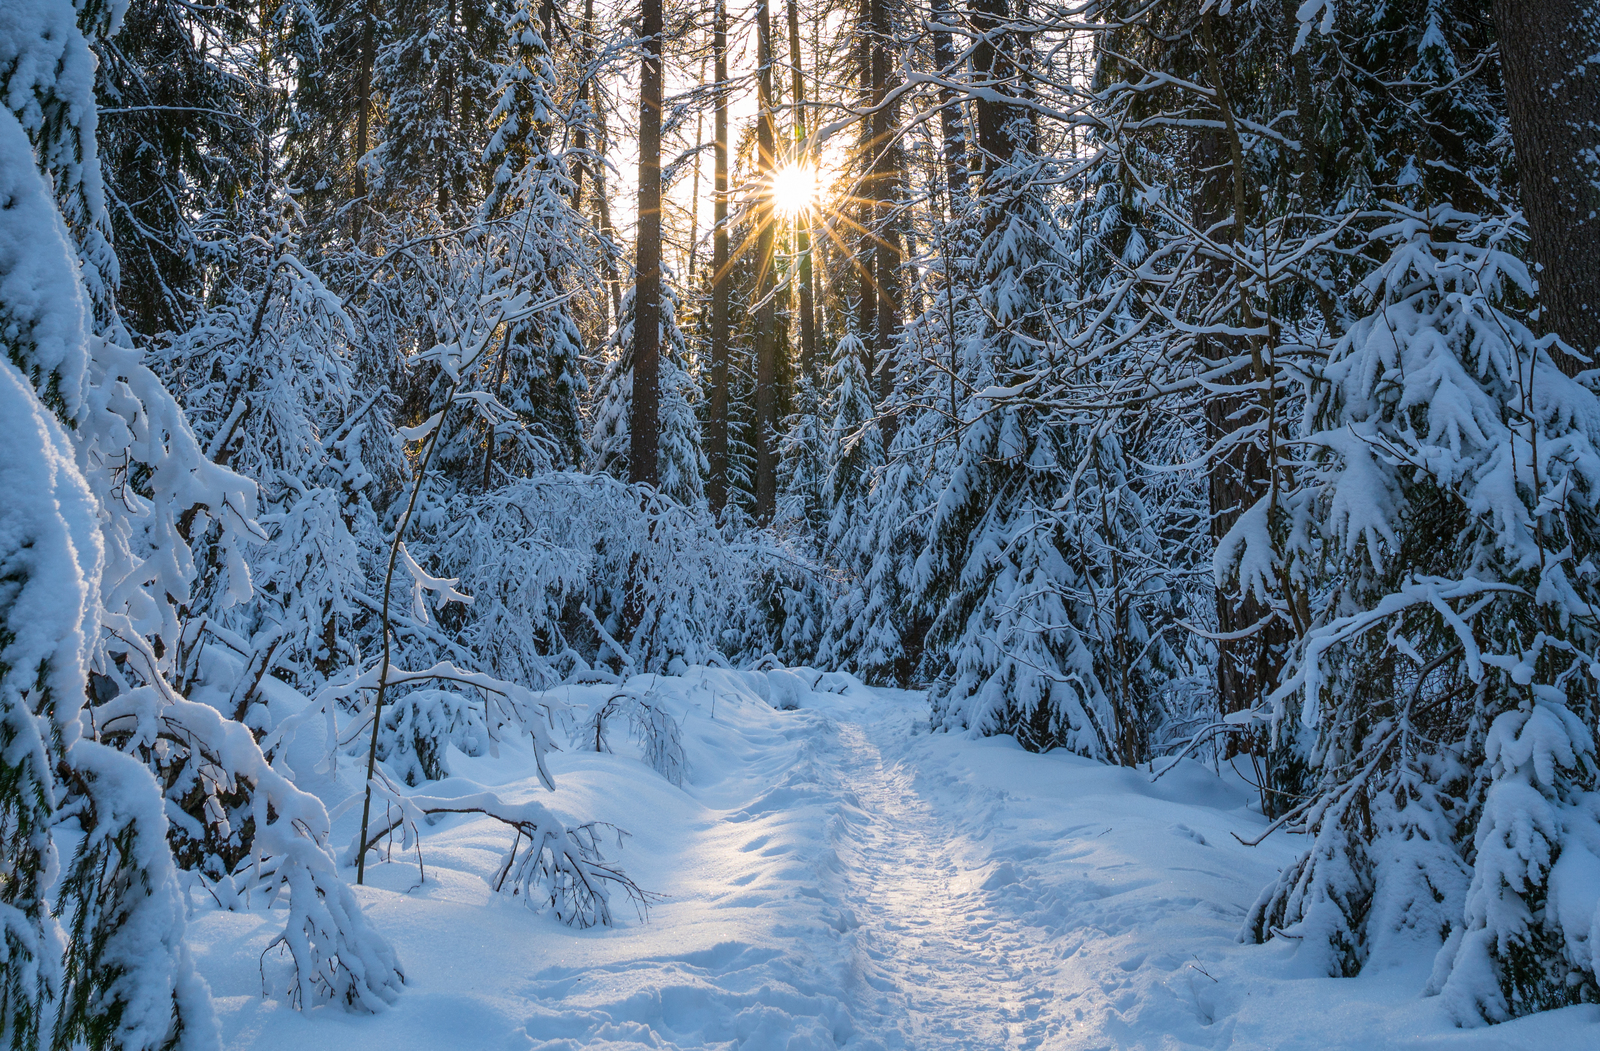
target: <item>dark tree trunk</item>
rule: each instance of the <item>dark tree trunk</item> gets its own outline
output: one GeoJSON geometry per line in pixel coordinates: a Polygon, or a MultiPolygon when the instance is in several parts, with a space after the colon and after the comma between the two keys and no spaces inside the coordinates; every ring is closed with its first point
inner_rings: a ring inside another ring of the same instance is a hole
{"type": "MultiPolygon", "coordinates": [[[[1251,593],[1220,587],[1216,594],[1218,633],[1217,685],[1220,709],[1226,714],[1254,708],[1277,686],[1289,638],[1288,625],[1251,593]]],[[[1233,242],[1245,225],[1248,194],[1237,139],[1216,128],[1196,133],[1193,171],[1202,173],[1195,189],[1194,212],[1196,226],[1218,242],[1233,242]]],[[[1214,545],[1220,542],[1244,511],[1267,493],[1273,466],[1257,441],[1230,442],[1224,455],[1212,457],[1207,470],[1210,529],[1214,545]]],[[[1239,393],[1214,394],[1206,405],[1206,444],[1214,450],[1240,429],[1259,427],[1267,418],[1257,397],[1239,393]]],[[[1233,128],[1224,60],[1215,43],[1212,19],[1207,15],[1202,25],[1208,78],[1216,89],[1220,116],[1226,129],[1233,128]]],[[[1199,337],[1201,357],[1218,362],[1249,350],[1234,337],[1210,334],[1199,337]]],[[[1268,755],[1268,768],[1263,771],[1262,805],[1269,814],[1285,805],[1268,755]]],[[[1224,257],[1209,258],[1208,292],[1240,280],[1224,257]]],[[[1261,757],[1271,750],[1268,740],[1252,735],[1247,738],[1229,736],[1226,747],[1229,754],[1247,750],[1261,757]]],[[[1210,324],[1252,328],[1259,322],[1248,305],[1241,305],[1237,313],[1202,320],[1210,324]]],[[[1264,370],[1262,355],[1254,354],[1256,364],[1252,379],[1270,397],[1277,378],[1264,370]]]]}
{"type": "Polygon", "coordinates": [[[588,166],[590,103],[592,92],[590,76],[593,62],[594,25],[593,0],[586,0],[583,24],[578,35],[577,53],[580,81],[577,94],[579,116],[574,130],[573,145],[576,156],[569,170],[573,185],[572,195],[573,209],[581,212],[584,175],[588,166]]]}
{"type": "Polygon", "coordinates": [[[756,8],[758,43],[758,80],[757,165],[763,189],[758,199],[754,216],[757,227],[756,260],[757,272],[755,430],[756,459],[755,514],[760,522],[770,522],[776,510],[777,475],[778,341],[776,310],[776,275],[774,265],[775,216],[767,186],[774,170],[776,141],[772,63],[772,32],[768,0],[758,0],[756,8]]]}
{"type": "MultiPolygon", "coordinates": [[[[1234,444],[1226,455],[1211,459],[1207,478],[1211,536],[1215,547],[1232,527],[1244,509],[1254,503],[1258,484],[1265,476],[1264,463],[1251,445],[1234,444]]],[[[1207,231],[1231,217],[1227,154],[1220,131],[1209,129],[1197,133],[1194,170],[1207,173],[1198,184],[1194,209],[1197,228],[1207,231]]],[[[1252,708],[1259,693],[1254,638],[1218,641],[1217,682],[1222,712],[1229,713],[1252,708]]],[[[1216,394],[1206,403],[1206,446],[1215,447],[1241,426],[1254,420],[1239,418],[1245,402],[1238,394],[1216,394]]],[[[1218,630],[1223,635],[1239,632],[1260,620],[1263,612],[1253,595],[1234,596],[1228,588],[1218,588],[1216,595],[1218,630]]],[[[1200,356],[1212,362],[1229,358],[1236,349],[1225,336],[1205,335],[1199,341],[1200,356]]],[[[1227,265],[1219,259],[1210,261],[1207,285],[1213,290],[1228,280],[1227,265]]]]}
{"type": "Polygon", "coordinates": [[[891,86],[890,18],[885,0],[869,0],[870,17],[872,110],[871,127],[873,165],[871,187],[877,232],[874,239],[873,266],[877,296],[872,343],[878,403],[886,402],[895,384],[892,352],[900,325],[900,268],[902,260],[902,241],[896,212],[902,176],[901,153],[897,145],[897,109],[889,100],[891,86]]]}
{"type": "Polygon", "coordinates": [[[630,481],[654,486],[659,484],[658,445],[659,357],[661,293],[661,193],[660,142],[662,114],[662,45],[663,23],[662,0],[643,0],[641,27],[643,50],[641,62],[641,99],[639,121],[638,231],[637,235],[633,374],[630,428],[630,481]]]}
{"type": "MultiPolygon", "coordinates": [[[[1591,0],[1494,0],[1508,114],[1515,144],[1524,209],[1529,223],[1531,258],[1539,267],[1541,324],[1586,356],[1600,350],[1600,57],[1600,8],[1591,0]]],[[[1558,349],[1556,361],[1569,375],[1589,366],[1558,349]]]]}
{"type": "Polygon", "coordinates": [[[354,229],[358,238],[361,227],[361,220],[366,208],[364,200],[368,193],[365,169],[361,162],[369,148],[369,126],[372,90],[372,79],[376,47],[376,0],[364,0],[356,83],[357,100],[356,138],[353,179],[354,197],[357,202],[354,229]]]}
{"type": "MultiPolygon", "coordinates": [[[[605,110],[603,104],[597,105],[595,113],[598,139],[597,146],[597,158],[593,172],[595,187],[596,208],[601,232],[608,246],[616,246],[617,239],[611,220],[609,205],[609,193],[606,183],[606,158],[609,142],[605,110]]],[[[613,323],[621,324],[621,279],[617,265],[617,258],[608,250],[601,254],[602,271],[609,290],[613,323]]]]}
{"type": "Polygon", "coordinates": [[[969,10],[969,20],[974,31],[981,35],[973,47],[971,60],[974,86],[980,90],[975,99],[976,146],[975,169],[980,179],[980,193],[994,174],[1012,161],[1018,145],[1015,139],[1015,119],[1021,115],[1018,107],[1007,99],[1015,89],[1012,85],[1018,71],[1012,55],[1014,44],[1006,28],[1010,18],[1007,0],[972,0],[969,10]]]}
{"type": "MultiPolygon", "coordinates": [[[[967,165],[964,122],[958,93],[954,86],[947,84],[939,88],[942,151],[947,189],[950,197],[952,218],[959,214],[960,204],[967,196],[967,165]]],[[[932,35],[935,65],[942,80],[951,81],[957,76],[956,58],[951,31],[935,29],[932,35]]],[[[932,0],[933,23],[937,25],[954,26],[957,20],[948,0],[932,0]]]]}
{"type": "MultiPolygon", "coordinates": [[[[870,376],[874,366],[870,353],[877,314],[877,290],[873,267],[876,218],[873,203],[873,126],[869,116],[862,120],[859,136],[860,161],[865,167],[861,175],[855,211],[859,228],[856,252],[852,262],[858,281],[855,326],[864,348],[863,366],[870,376]]],[[[872,97],[872,19],[871,0],[862,0],[856,42],[860,104],[863,110],[870,108],[872,97]]]]}
{"type": "MultiPolygon", "coordinates": [[[[450,144],[446,139],[436,139],[434,145],[437,168],[437,209],[442,218],[449,212],[451,193],[447,156],[450,144]]],[[[443,73],[444,82],[441,91],[443,102],[443,124],[448,128],[452,122],[452,111],[456,93],[456,72],[453,65],[447,65],[443,73]]],[[[447,7],[447,26],[454,27],[456,19],[456,7],[453,1],[447,7]]]]}
{"type": "MultiPolygon", "coordinates": [[[[799,337],[802,374],[815,380],[820,368],[818,352],[811,250],[811,212],[805,211],[794,217],[799,295],[799,337]]],[[[802,69],[797,0],[787,0],[787,17],[791,66],[793,129],[795,144],[794,163],[809,163],[810,152],[806,142],[807,134],[804,79],[802,69]]]]}
{"type": "MultiPolygon", "coordinates": [[[[574,177],[574,209],[581,207],[582,177],[585,170],[590,171],[600,232],[607,245],[615,245],[614,231],[611,225],[606,177],[605,155],[608,147],[608,138],[602,94],[593,91],[591,78],[594,74],[596,43],[596,25],[594,0],[585,0],[579,54],[583,77],[579,97],[588,112],[575,133],[574,143],[579,152],[578,169],[574,177]],[[594,124],[596,138],[593,157],[587,155],[590,119],[594,124]]],[[[615,259],[609,250],[601,253],[601,267],[607,290],[613,323],[620,323],[621,283],[615,259]]]]}
{"type": "Polygon", "coordinates": [[[720,513],[727,500],[728,447],[729,275],[728,197],[729,159],[727,82],[727,23],[726,0],[717,0],[713,38],[715,75],[717,87],[714,122],[715,151],[713,257],[712,265],[710,339],[710,379],[707,448],[709,475],[707,490],[712,509],[720,513]]]}

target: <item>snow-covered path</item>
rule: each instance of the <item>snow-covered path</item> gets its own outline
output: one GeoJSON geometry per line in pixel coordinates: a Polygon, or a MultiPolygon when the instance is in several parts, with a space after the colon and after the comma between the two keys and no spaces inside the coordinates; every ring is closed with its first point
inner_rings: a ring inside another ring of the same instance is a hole
{"type": "MultiPolygon", "coordinates": [[[[553,757],[558,790],[547,794],[530,775],[528,753],[508,742],[493,759],[448,755],[453,775],[430,792],[492,790],[509,799],[539,798],[567,816],[608,821],[632,833],[616,859],[662,901],[613,930],[575,931],[487,887],[507,843],[503,830],[486,820],[454,817],[424,831],[425,881],[412,858],[376,867],[359,893],[369,918],[398,948],[408,984],[396,1007],[378,1016],[355,1016],[328,1005],[300,1013],[260,993],[279,962],[263,951],[282,927],[282,912],[214,912],[199,901],[189,929],[198,964],[215,990],[227,1048],[417,1051],[1076,1051],[1210,1049],[1237,1051],[1550,1051],[1600,1046],[1600,1007],[1573,1008],[1475,1032],[1453,1029],[1436,1000],[1420,997],[1427,966],[1339,981],[1303,973],[1291,942],[1245,947],[1234,940],[1246,909],[1299,844],[1279,835],[1253,850],[1237,843],[1263,827],[1246,784],[1187,761],[1161,779],[1060,754],[1028,755],[1010,741],[927,733],[927,705],[919,695],[850,685],[843,693],[802,692],[799,710],[774,710],[772,683],[753,673],[693,669],[687,677],[643,682],[681,723],[690,771],[682,788],[668,783],[635,757],[570,750],[553,757]]],[[[580,709],[607,696],[606,688],[573,688],[567,699],[580,709]]],[[[332,780],[318,789],[332,805],[354,789],[332,780]]]]}
{"type": "Polygon", "coordinates": [[[905,730],[904,719],[881,719],[868,723],[842,723],[839,727],[843,780],[852,787],[867,820],[856,828],[846,901],[861,928],[860,946],[874,966],[879,1011],[904,1014],[911,1046],[928,1051],[977,1048],[1044,1048],[1059,1030],[1049,988],[1038,980],[1052,968],[1044,953],[1028,942],[1014,922],[988,911],[959,862],[960,838],[918,793],[911,769],[887,762],[874,735],[905,730]]]}

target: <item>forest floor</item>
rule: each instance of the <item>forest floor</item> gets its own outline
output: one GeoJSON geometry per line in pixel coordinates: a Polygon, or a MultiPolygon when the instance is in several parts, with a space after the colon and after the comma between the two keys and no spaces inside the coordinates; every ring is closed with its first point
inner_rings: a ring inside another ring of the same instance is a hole
{"type": "MultiPolygon", "coordinates": [[[[1304,975],[1292,941],[1242,946],[1235,938],[1250,904],[1302,842],[1278,833],[1253,849],[1239,843],[1265,827],[1247,782],[1186,759],[1153,782],[1150,772],[1108,767],[1063,754],[1029,755],[1010,741],[928,733],[928,709],[921,695],[852,685],[842,693],[803,693],[797,710],[776,711],[760,675],[699,669],[646,683],[681,722],[690,771],[682,787],[670,785],[618,742],[618,755],[567,750],[554,757],[555,795],[537,787],[526,750],[507,744],[496,758],[449,755],[452,777],[427,789],[432,795],[491,787],[507,798],[541,798],[567,818],[609,820],[631,834],[610,856],[659,898],[644,917],[619,902],[619,927],[576,931],[487,886],[507,837],[486,819],[455,818],[423,831],[421,876],[415,854],[372,869],[361,897],[371,922],[397,946],[408,982],[398,1005],[379,1016],[355,1016],[325,1005],[302,1013],[261,995],[263,976],[280,964],[262,951],[281,927],[282,913],[197,911],[189,937],[218,1002],[225,1048],[550,1051],[717,1048],[743,1051],[1259,1048],[1543,1051],[1600,1046],[1600,1007],[1576,1007],[1477,1031],[1455,1029],[1436,1000],[1420,996],[1431,961],[1345,981],[1304,975]]],[[[346,769],[319,787],[331,806],[351,791],[346,769]]],[[[602,688],[568,689],[575,708],[596,702],[602,688]]]]}

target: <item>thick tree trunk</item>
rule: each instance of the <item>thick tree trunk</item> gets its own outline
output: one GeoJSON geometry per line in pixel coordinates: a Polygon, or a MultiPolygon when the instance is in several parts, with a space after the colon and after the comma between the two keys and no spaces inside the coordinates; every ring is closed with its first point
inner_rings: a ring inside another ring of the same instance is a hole
{"type": "Polygon", "coordinates": [[[714,71],[717,87],[714,122],[715,151],[713,256],[712,267],[710,337],[710,379],[707,448],[709,475],[707,491],[712,510],[719,513],[726,504],[728,487],[728,461],[729,261],[728,210],[729,147],[727,81],[727,19],[726,0],[717,0],[713,33],[714,71]]]}
{"type": "Polygon", "coordinates": [[[662,112],[662,45],[663,23],[662,0],[643,0],[641,27],[643,52],[641,62],[641,99],[639,121],[638,232],[637,236],[633,374],[630,426],[630,481],[654,486],[659,484],[658,430],[661,282],[661,190],[660,143],[662,112]]]}
{"type": "MultiPolygon", "coordinates": [[[[1539,270],[1541,323],[1575,349],[1592,357],[1600,347],[1600,4],[1594,0],[1494,0],[1507,105],[1516,151],[1524,209],[1529,223],[1529,252],[1539,270]]],[[[1556,362],[1570,374],[1591,366],[1559,351],[1556,362]]]]}
{"type": "MultiPolygon", "coordinates": [[[[818,350],[811,246],[812,232],[812,213],[808,210],[794,216],[799,294],[799,337],[802,374],[815,380],[820,368],[818,350]]],[[[787,0],[787,17],[791,66],[793,129],[795,148],[794,163],[810,163],[810,153],[807,143],[804,79],[802,69],[797,0],[787,0]]]]}
{"type": "Polygon", "coordinates": [[[975,169],[980,181],[979,192],[983,192],[995,173],[1012,162],[1018,145],[1014,137],[1014,118],[1020,115],[1016,106],[1005,99],[1015,90],[1012,83],[1018,71],[1011,55],[1014,45],[1006,28],[1010,18],[1007,0],[972,0],[969,9],[969,20],[974,31],[980,35],[973,47],[971,60],[974,85],[979,91],[975,99],[976,148],[975,169]]]}
{"type": "Polygon", "coordinates": [[[756,436],[755,515],[760,522],[770,522],[776,510],[777,476],[778,341],[776,319],[776,276],[774,264],[775,216],[768,187],[774,170],[776,141],[772,63],[772,32],[768,0],[758,0],[756,8],[758,43],[758,77],[757,166],[762,188],[753,213],[757,227],[756,262],[758,273],[756,319],[756,436]]]}

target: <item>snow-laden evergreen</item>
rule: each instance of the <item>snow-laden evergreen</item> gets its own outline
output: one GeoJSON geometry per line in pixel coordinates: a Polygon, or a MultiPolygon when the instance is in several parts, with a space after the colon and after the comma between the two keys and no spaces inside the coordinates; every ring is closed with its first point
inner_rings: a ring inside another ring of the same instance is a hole
{"type": "MultiPolygon", "coordinates": [[[[163,340],[154,353],[166,378],[182,399],[186,416],[209,458],[256,481],[260,534],[246,548],[258,600],[242,606],[223,593],[198,595],[190,610],[207,614],[196,633],[224,627],[242,635],[258,669],[310,687],[358,656],[358,625],[368,617],[362,601],[376,541],[377,523],[372,502],[379,476],[396,474],[395,451],[383,438],[386,391],[365,389],[355,375],[356,324],[342,302],[290,249],[289,224],[299,213],[285,200],[277,221],[249,256],[239,260],[235,278],[186,331],[163,340]]],[[[188,655],[196,654],[206,640],[194,636],[185,640],[188,655]]],[[[195,677],[197,667],[184,667],[179,679],[195,677]]]]}
{"type": "Polygon", "coordinates": [[[0,111],[0,260],[0,347],[0,418],[5,429],[0,481],[8,494],[0,513],[0,725],[0,854],[5,860],[0,1030],[13,1047],[68,1046],[91,1033],[104,1046],[132,1049],[217,1047],[218,1039],[208,989],[195,972],[184,937],[185,910],[168,842],[160,787],[140,764],[84,735],[81,718],[103,626],[102,576],[107,567],[102,507],[78,468],[83,454],[44,399],[73,423],[87,415],[91,312],[68,236],[22,127],[9,111],[0,111]]]}
{"type": "MultiPolygon", "coordinates": [[[[826,540],[830,547],[850,552],[859,559],[865,548],[855,533],[859,529],[871,487],[883,465],[884,451],[868,377],[863,362],[866,352],[858,337],[849,334],[838,342],[823,383],[827,392],[821,407],[826,424],[826,480],[823,489],[826,511],[826,540]]],[[[860,573],[860,564],[850,567],[860,573]]]]}
{"type": "Polygon", "coordinates": [[[1395,931],[1413,930],[1424,948],[1449,940],[1437,978],[1463,1020],[1494,1019],[1593,997],[1593,958],[1564,941],[1573,912],[1548,906],[1550,867],[1567,847],[1587,852],[1597,830],[1578,795],[1593,785],[1592,741],[1578,729],[1594,718],[1593,549],[1600,407],[1593,393],[1562,374],[1507,300],[1528,288],[1528,270],[1506,250],[1518,233],[1514,221],[1439,210],[1395,211],[1374,236],[1389,254],[1363,285],[1370,309],[1339,341],[1309,407],[1304,429],[1313,454],[1279,511],[1260,505],[1242,517],[1219,551],[1220,565],[1263,593],[1284,578],[1306,580],[1318,604],[1290,675],[1274,697],[1277,734],[1316,734],[1307,760],[1324,778],[1305,819],[1317,840],[1250,920],[1257,937],[1282,924],[1332,948],[1330,971],[1354,974],[1395,931]],[[1379,677],[1400,689],[1374,698],[1355,686],[1379,677]],[[1470,854],[1450,826],[1475,826],[1470,854]],[[1325,580],[1318,571],[1330,554],[1343,571],[1325,580]],[[1289,526],[1273,537],[1274,518],[1289,526]]]}
{"type": "MultiPolygon", "coordinates": [[[[659,465],[660,492],[689,507],[702,502],[707,461],[702,447],[697,407],[703,395],[693,373],[688,344],[676,321],[679,303],[668,281],[662,280],[660,339],[659,465]]],[[[624,295],[619,323],[606,344],[604,373],[596,386],[591,412],[589,444],[593,467],[623,479],[627,477],[632,392],[635,288],[630,288],[624,295]]]]}
{"type": "Polygon", "coordinates": [[[1566,1047],[1600,999],[1600,651],[1594,607],[1600,428],[1586,188],[1600,138],[1590,0],[1349,0],[893,6],[671,10],[504,0],[194,6],[162,0],[11,0],[0,4],[0,1042],[29,1051],[307,1044],[473,1043],[971,1047],[1154,1042],[1267,1048],[1482,1042],[1450,1029],[1488,1024],[1508,1047],[1566,1047]],[[663,270],[658,469],[630,462],[635,308],[625,258],[663,270]],[[643,224],[627,197],[659,171],[665,209],[643,224]]]}
{"type": "Polygon", "coordinates": [[[959,330],[977,393],[963,407],[955,457],[928,527],[927,548],[918,558],[915,601],[933,613],[927,641],[938,678],[934,701],[941,723],[982,733],[1012,732],[1033,748],[1063,747],[1091,757],[1108,757],[1115,751],[1115,713],[1095,663],[1093,608],[1082,601],[1085,582],[1056,511],[1058,498],[1066,492],[1069,431],[1040,411],[1007,401],[1004,391],[1033,378],[1050,354],[1051,315],[1065,299],[1064,276],[1054,262],[1057,234],[1047,210],[1018,171],[997,187],[982,214],[987,225],[979,250],[976,303],[959,330]]]}
{"type": "Polygon", "coordinates": [[[390,132],[361,163],[370,163],[375,191],[391,200],[419,203],[439,221],[451,225],[458,214],[467,212],[480,195],[484,149],[490,126],[488,117],[495,98],[495,56],[500,48],[501,21],[496,0],[403,0],[386,19],[394,26],[374,65],[373,76],[387,104],[390,132]]]}
{"type": "MultiPolygon", "coordinates": [[[[498,63],[498,101],[489,116],[495,127],[485,148],[484,162],[495,165],[492,187],[482,206],[485,215],[499,218],[512,272],[525,275],[537,312],[514,332],[507,333],[492,368],[495,396],[515,414],[515,427],[536,433],[548,443],[548,460],[557,468],[581,465],[584,447],[580,404],[586,388],[583,339],[576,325],[572,300],[585,284],[596,282],[593,233],[572,204],[573,186],[565,159],[554,148],[557,131],[556,74],[547,44],[537,28],[535,5],[525,0],[513,6],[505,21],[506,52],[498,63]]],[[[527,473],[530,458],[515,456],[516,444],[503,442],[489,438],[497,450],[506,443],[514,455],[486,464],[484,485],[495,485],[505,476],[527,473]]]]}

